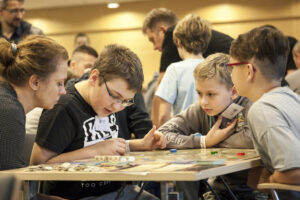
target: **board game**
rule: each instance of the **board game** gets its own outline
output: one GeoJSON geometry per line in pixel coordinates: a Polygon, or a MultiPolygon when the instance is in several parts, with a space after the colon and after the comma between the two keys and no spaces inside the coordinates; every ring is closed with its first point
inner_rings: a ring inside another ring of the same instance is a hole
{"type": "Polygon", "coordinates": [[[44,165],[30,166],[24,170],[28,172],[50,171],[77,172],[114,172],[116,171],[124,173],[141,172],[159,172],[182,171],[197,171],[224,165],[229,162],[245,160],[258,157],[257,153],[252,149],[200,149],[180,150],[174,149],[161,151],[163,150],[140,152],[131,152],[123,156],[97,156],[93,159],[81,160],[69,163],[63,163],[44,165]]]}

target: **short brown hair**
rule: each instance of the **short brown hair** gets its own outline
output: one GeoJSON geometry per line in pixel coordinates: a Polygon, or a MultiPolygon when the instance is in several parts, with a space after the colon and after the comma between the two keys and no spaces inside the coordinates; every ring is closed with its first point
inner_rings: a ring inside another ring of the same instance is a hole
{"type": "Polygon", "coordinates": [[[198,16],[191,14],[186,15],[183,19],[179,21],[174,30],[173,35],[173,40],[176,45],[177,45],[177,40],[179,40],[186,51],[187,51],[196,55],[205,52],[207,48],[211,38],[211,32],[210,23],[206,20],[202,19],[198,16]]]}
{"type": "Polygon", "coordinates": [[[196,81],[211,80],[209,79],[217,78],[217,79],[220,83],[225,85],[228,89],[233,87],[233,83],[231,79],[231,75],[229,71],[226,68],[226,66],[229,62],[229,55],[222,53],[216,53],[209,56],[195,68],[194,73],[194,77],[196,81]]]}
{"type": "Polygon", "coordinates": [[[68,54],[65,48],[52,39],[41,35],[30,35],[23,40],[17,45],[15,44],[16,48],[14,49],[12,44],[3,38],[0,38],[0,73],[5,80],[18,86],[24,85],[31,75],[35,74],[41,78],[47,78],[51,73],[56,71],[56,67],[58,62],[62,60],[68,60],[68,54]]]}
{"type": "MultiPolygon", "coordinates": [[[[1,2],[1,6],[2,8],[6,8],[7,7],[7,3],[10,1],[13,1],[11,0],[2,0],[1,2]]],[[[24,0],[16,0],[14,1],[19,1],[20,3],[24,3],[24,0]]]]}
{"type": "MultiPolygon", "coordinates": [[[[92,70],[94,69],[98,69],[101,77],[102,76],[107,80],[111,80],[116,78],[120,78],[125,80],[128,84],[128,90],[134,90],[137,92],[141,91],[144,78],[142,67],[142,65],[137,55],[128,48],[124,46],[115,44],[112,44],[105,47],[100,54],[99,58],[96,62],[92,70]]],[[[104,83],[100,80],[100,84],[104,83]]]]}
{"type": "Polygon", "coordinates": [[[230,50],[230,56],[242,62],[247,62],[253,59],[255,64],[259,69],[262,75],[268,80],[278,80],[282,79],[285,74],[286,65],[287,61],[287,56],[289,52],[289,43],[287,38],[280,31],[273,28],[267,27],[259,27],[253,29],[246,33],[240,35],[232,42],[230,50]]]}
{"type": "Polygon", "coordinates": [[[169,26],[175,25],[177,23],[178,19],[174,12],[166,8],[154,8],[156,9],[152,9],[145,17],[142,29],[143,33],[145,34],[148,28],[153,31],[153,30],[159,23],[163,23],[169,26]]]}

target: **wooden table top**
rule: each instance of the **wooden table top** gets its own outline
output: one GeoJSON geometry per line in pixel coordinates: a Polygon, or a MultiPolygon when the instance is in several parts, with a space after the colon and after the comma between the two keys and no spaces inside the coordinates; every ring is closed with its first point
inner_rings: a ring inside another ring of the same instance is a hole
{"type": "MultiPolygon", "coordinates": [[[[40,181],[45,180],[96,181],[97,180],[106,181],[194,181],[216,176],[244,170],[256,167],[261,165],[261,159],[253,149],[200,149],[178,150],[174,153],[169,150],[141,152],[131,152],[122,158],[134,158],[134,162],[130,162],[112,161],[109,157],[105,158],[110,160],[105,162],[93,159],[63,164],[44,165],[39,167],[36,166],[18,169],[4,171],[0,171],[0,173],[7,174],[14,174],[18,179],[25,180],[36,180],[40,181]]],[[[111,159],[118,159],[116,156],[111,159]]]]}

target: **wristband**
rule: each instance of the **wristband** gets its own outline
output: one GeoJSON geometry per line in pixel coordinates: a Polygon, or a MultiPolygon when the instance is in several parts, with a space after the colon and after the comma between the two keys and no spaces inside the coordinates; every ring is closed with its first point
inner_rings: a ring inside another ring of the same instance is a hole
{"type": "Polygon", "coordinates": [[[202,149],[206,149],[206,140],[205,142],[206,136],[200,136],[200,146],[202,149]]]}
{"type": "Polygon", "coordinates": [[[126,140],[126,153],[130,152],[130,144],[129,146],[130,140],[126,140]]]}

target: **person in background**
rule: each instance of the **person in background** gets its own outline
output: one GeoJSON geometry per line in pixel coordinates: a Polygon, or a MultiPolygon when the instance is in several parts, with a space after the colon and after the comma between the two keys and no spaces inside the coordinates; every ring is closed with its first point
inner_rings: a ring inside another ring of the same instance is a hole
{"type": "MultiPolygon", "coordinates": [[[[158,88],[161,81],[168,66],[172,63],[180,61],[181,59],[178,53],[176,45],[173,42],[173,32],[178,19],[174,12],[166,8],[155,8],[150,11],[146,16],[143,23],[142,32],[147,36],[149,40],[153,45],[155,50],[162,52],[159,70],[159,76],[156,88],[158,88]]],[[[204,58],[211,54],[218,52],[228,53],[232,39],[231,37],[218,31],[212,30],[212,34],[211,39],[207,48],[203,55],[204,58]]],[[[151,118],[154,123],[157,127],[159,123],[159,109],[160,99],[154,96],[152,106],[151,118]]]]}
{"type": "MultiPolygon", "coordinates": [[[[115,113],[134,103],[133,98],[136,92],[140,91],[142,87],[143,77],[142,65],[137,55],[127,48],[119,45],[109,45],[104,48],[90,73],[88,80],[81,81],[72,86],[53,109],[43,112],[39,123],[37,135],[31,157],[31,164],[36,164],[66,162],[77,160],[92,158],[97,155],[124,155],[125,152],[139,150],[151,150],[165,147],[165,139],[163,135],[155,132],[155,127],[146,134],[144,138],[126,141],[122,138],[118,138],[118,127],[116,123],[115,113]]],[[[120,182],[103,181],[93,182],[71,182],[59,181],[45,184],[45,193],[71,199],[77,199],[89,197],[93,198],[110,199],[114,199],[118,193],[123,191],[125,195],[120,199],[134,199],[138,192],[136,186],[130,186],[122,187],[120,182]]],[[[144,192],[141,199],[157,199],[153,196],[144,192]]]]}
{"type": "MultiPolygon", "coordinates": [[[[248,112],[248,123],[251,130],[253,143],[256,150],[259,154],[264,164],[264,167],[259,174],[257,169],[252,175],[259,175],[258,183],[263,182],[293,184],[300,184],[300,155],[294,152],[300,152],[300,117],[299,113],[300,107],[300,96],[293,92],[290,88],[281,86],[281,82],[286,70],[287,57],[289,52],[289,40],[278,30],[267,27],[258,27],[238,36],[232,43],[230,50],[230,60],[231,76],[235,87],[240,95],[249,98],[253,103],[248,112]]],[[[279,193],[280,199],[299,199],[299,193],[287,192],[279,193]]]]}
{"type": "Polygon", "coordinates": [[[2,0],[2,1],[0,5],[0,14],[1,18],[0,27],[0,37],[2,37],[12,42],[17,44],[18,43],[27,36],[32,34],[37,35],[43,35],[43,34],[42,30],[23,20],[23,16],[26,12],[25,8],[24,7],[24,0],[2,0]]]}
{"type": "MultiPolygon", "coordinates": [[[[230,72],[225,68],[229,61],[229,55],[221,53],[217,53],[209,56],[201,63],[194,70],[195,85],[199,101],[190,106],[184,111],[174,117],[159,128],[158,131],[166,136],[167,140],[167,148],[175,148],[179,149],[194,148],[209,148],[213,147],[226,148],[245,148],[249,149],[253,148],[253,144],[251,140],[251,135],[249,127],[247,123],[247,116],[248,110],[251,105],[250,100],[244,97],[238,96],[231,80],[230,72]],[[231,105],[236,104],[244,108],[230,119],[222,117],[222,113],[231,105]]],[[[252,191],[251,187],[247,189],[247,171],[235,173],[224,176],[225,179],[239,199],[245,199],[241,196],[249,195],[252,191]]],[[[198,199],[204,191],[199,191],[199,182],[176,182],[177,191],[182,192],[185,199],[189,200],[198,199]]],[[[212,186],[222,197],[222,199],[230,199],[230,197],[220,182],[217,179],[212,182],[212,186]]],[[[209,199],[210,193],[206,193],[204,199],[209,199]]]]}
{"type": "Polygon", "coordinates": [[[0,83],[0,139],[0,170],[12,169],[17,168],[24,167],[24,150],[25,128],[25,114],[36,107],[40,107],[50,109],[57,103],[61,95],[65,94],[64,81],[67,76],[67,65],[68,55],[66,49],[53,40],[43,36],[28,36],[17,45],[9,42],[3,38],[0,38],[0,67],[1,75],[5,81],[0,83]]]}
{"type": "Polygon", "coordinates": [[[297,42],[294,46],[292,53],[293,55],[293,59],[295,64],[297,68],[297,70],[287,75],[285,78],[288,83],[290,88],[295,92],[300,95],[300,42],[297,42]]]}
{"type": "Polygon", "coordinates": [[[86,72],[90,70],[93,66],[95,62],[98,57],[98,55],[97,51],[93,48],[89,46],[85,45],[81,45],[77,47],[72,53],[69,65],[70,70],[72,74],[76,77],[80,78],[86,72]]]}
{"type": "Polygon", "coordinates": [[[74,41],[74,47],[75,49],[80,46],[82,45],[86,45],[89,46],[90,44],[90,40],[87,34],[80,32],[76,34],[74,41]]]}
{"type": "Polygon", "coordinates": [[[186,109],[186,108],[197,100],[197,94],[195,90],[195,82],[193,76],[193,72],[196,66],[203,61],[203,53],[206,50],[211,38],[211,31],[209,22],[200,18],[200,17],[192,14],[191,13],[178,22],[173,33],[173,40],[177,47],[179,54],[183,60],[172,64],[168,68],[154,96],[160,97],[159,116],[159,127],[171,118],[171,110],[173,110],[173,114],[175,115],[186,109]]]}

